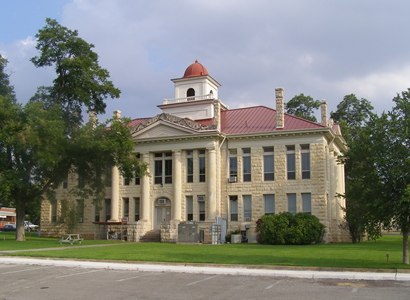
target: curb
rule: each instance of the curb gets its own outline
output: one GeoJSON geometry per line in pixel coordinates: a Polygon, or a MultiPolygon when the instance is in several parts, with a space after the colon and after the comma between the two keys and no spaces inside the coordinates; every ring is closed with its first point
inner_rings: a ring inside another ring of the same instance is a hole
{"type": "Polygon", "coordinates": [[[152,264],[126,263],[105,262],[97,261],[86,261],[66,260],[44,259],[23,258],[15,257],[0,257],[0,263],[5,264],[32,265],[48,266],[71,267],[114,270],[120,270],[150,272],[165,272],[182,273],[203,274],[226,275],[249,276],[263,276],[277,278],[321,279],[358,280],[370,280],[375,281],[379,280],[390,281],[410,281],[410,273],[385,272],[381,273],[373,272],[330,271],[302,270],[261,269],[256,268],[234,267],[202,266],[180,265],[152,264]]]}

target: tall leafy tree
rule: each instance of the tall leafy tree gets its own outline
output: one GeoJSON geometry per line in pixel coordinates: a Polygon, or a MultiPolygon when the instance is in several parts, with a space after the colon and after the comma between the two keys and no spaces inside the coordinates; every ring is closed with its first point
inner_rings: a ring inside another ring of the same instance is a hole
{"type": "Polygon", "coordinates": [[[300,94],[295,96],[290,100],[286,103],[286,112],[293,115],[315,122],[317,122],[317,120],[315,116],[314,115],[314,110],[318,109],[319,108],[321,103],[319,100],[315,100],[310,96],[306,96],[302,93],[300,94]]]}
{"type": "Polygon", "coordinates": [[[408,242],[410,231],[410,127],[409,119],[410,115],[410,90],[400,93],[393,99],[395,106],[391,111],[380,116],[373,116],[363,130],[359,139],[352,143],[347,154],[347,161],[353,166],[350,174],[352,182],[356,182],[360,197],[358,205],[365,213],[364,217],[366,230],[371,233],[379,231],[382,225],[387,228],[392,227],[400,229],[403,235],[403,263],[409,264],[408,247],[408,242]]]}
{"type": "Polygon", "coordinates": [[[371,103],[371,102],[364,98],[358,99],[353,93],[348,95],[344,96],[343,100],[339,103],[335,112],[331,112],[330,116],[335,122],[339,123],[342,129],[343,135],[348,143],[355,138],[355,133],[366,124],[375,113],[373,112],[374,108],[371,103]]]}
{"type": "Polygon", "coordinates": [[[6,71],[8,61],[0,55],[0,132],[0,205],[8,205],[11,201],[11,191],[5,183],[8,175],[5,171],[9,166],[7,158],[10,154],[11,150],[9,147],[9,143],[18,127],[19,112],[20,108],[16,102],[16,100],[13,86],[10,85],[9,77],[6,71]]]}
{"type": "Polygon", "coordinates": [[[88,112],[94,115],[105,112],[105,99],[119,97],[120,92],[109,80],[109,72],[99,66],[97,54],[92,50],[93,46],[79,37],[78,33],[62,26],[52,19],[47,19],[45,27],[40,30],[36,36],[39,55],[31,60],[38,67],[54,67],[57,73],[52,86],[39,88],[35,96],[24,107],[4,98],[0,100],[7,104],[6,109],[0,116],[6,125],[1,127],[1,134],[7,135],[4,146],[0,148],[1,165],[6,167],[0,169],[0,194],[10,195],[16,207],[17,217],[16,239],[20,241],[25,240],[23,221],[28,208],[39,204],[43,196],[47,195],[49,199],[53,199],[53,192],[66,177],[69,172],[76,172],[83,179],[84,185],[77,190],[79,197],[91,197],[96,201],[103,199],[104,175],[109,167],[117,165],[125,177],[131,177],[134,172],[143,172],[144,168],[133,154],[133,142],[126,120],[114,119],[102,124],[92,119],[86,124],[83,120],[83,113],[88,112]]]}
{"type": "MultiPolygon", "coordinates": [[[[345,195],[340,195],[346,197],[346,216],[347,226],[353,242],[360,242],[365,231],[373,237],[377,237],[380,233],[369,218],[367,218],[368,214],[367,208],[363,204],[362,199],[368,199],[366,186],[358,176],[363,172],[367,172],[366,168],[363,169],[363,163],[367,158],[367,152],[360,151],[354,154],[357,160],[345,160],[346,188],[345,195]]],[[[373,107],[369,101],[363,98],[359,99],[353,93],[345,96],[341,102],[339,103],[335,112],[331,112],[331,116],[341,127],[343,135],[352,154],[355,149],[361,149],[366,147],[366,140],[371,133],[366,127],[368,123],[375,115],[373,111],[373,107]]]]}

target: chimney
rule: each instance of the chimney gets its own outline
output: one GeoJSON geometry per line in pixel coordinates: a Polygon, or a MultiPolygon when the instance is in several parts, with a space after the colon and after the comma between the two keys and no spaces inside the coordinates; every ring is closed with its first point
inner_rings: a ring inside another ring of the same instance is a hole
{"type": "Polygon", "coordinates": [[[321,125],[328,127],[326,126],[328,126],[327,117],[327,104],[325,100],[323,101],[322,102],[320,106],[321,110],[321,125]]]}
{"type": "Polygon", "coordinates": [[[284,128],[284,92],[283,88],[277,88],[275,89],[276,103],[276,127],[277,129],[281,129],[284,128]]]}
{"type": "Polygon", "coordinates": [[[221,105],[219,100],[214,100],[214,113],[213,122],[216,128],[220,133],[221,130],[221,105]]]}
{"type": "Polygon", "coordinates": [[[120,110],[116,110],[115,112],[114,110],[114,116],[113,114],[114,119],[120,119],[121,117],[121,111],[120,110]]]}
{"type": "Polygon", "coordinates": [[[95,129],[97,125],[97,115],[95,111],[90,111],[89,114],[89,123],[91,124],[92,128],[94,128],[95,129]]]}

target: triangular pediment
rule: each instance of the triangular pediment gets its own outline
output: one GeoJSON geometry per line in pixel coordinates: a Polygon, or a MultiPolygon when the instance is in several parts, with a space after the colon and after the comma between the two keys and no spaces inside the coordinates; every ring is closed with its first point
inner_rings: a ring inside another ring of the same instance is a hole
{"type": "Polygon", "coordinates": [[[162,113],[136,126],[132,129],[132,133],[133,137],[138,139],[153,138],[157,138],[174,136],[184,136],[193,134],[198,133],[202,131],[208,131],[214,129],[213,126],[205,126],[198,123],[192,120],[185,118],[181,118],[170,114],[162,113]]]}
{"type": "Polygon", "coordinates": [[[158,124],[154,124],[138,132],[134,133],[134,137],[138,139],[155,138],[167,137],[174,136],[178,136],[189,135],[193,133],[192,131],[182,130],[173,126],[171,126],[168,124],[164,124],[159,122],[158,124]]]}

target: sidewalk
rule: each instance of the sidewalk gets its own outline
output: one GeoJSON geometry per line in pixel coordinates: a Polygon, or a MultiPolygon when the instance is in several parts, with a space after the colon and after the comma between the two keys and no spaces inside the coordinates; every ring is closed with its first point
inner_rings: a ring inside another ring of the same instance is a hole
{"type": "Polygon", "coordinates": [[[366,272],[344,271],[293,270],[289,270],[270,268],[264,268],[225,266],[205,266],[174,264],[135,263],[122,263],[94,261],[62,260],[58,259],[42,259],[14,257],[0,256],[0,264],[38,265],[43,266],[77,267],[81,268],[98,269],[125,270],[155,272],[169,272],[182,273],[236,275],[243,276],[262,276],[282,278],[327,279],[352,280],[378,280],[401,281],[410,281],[410,273],[390,272],[366,272]]]}

